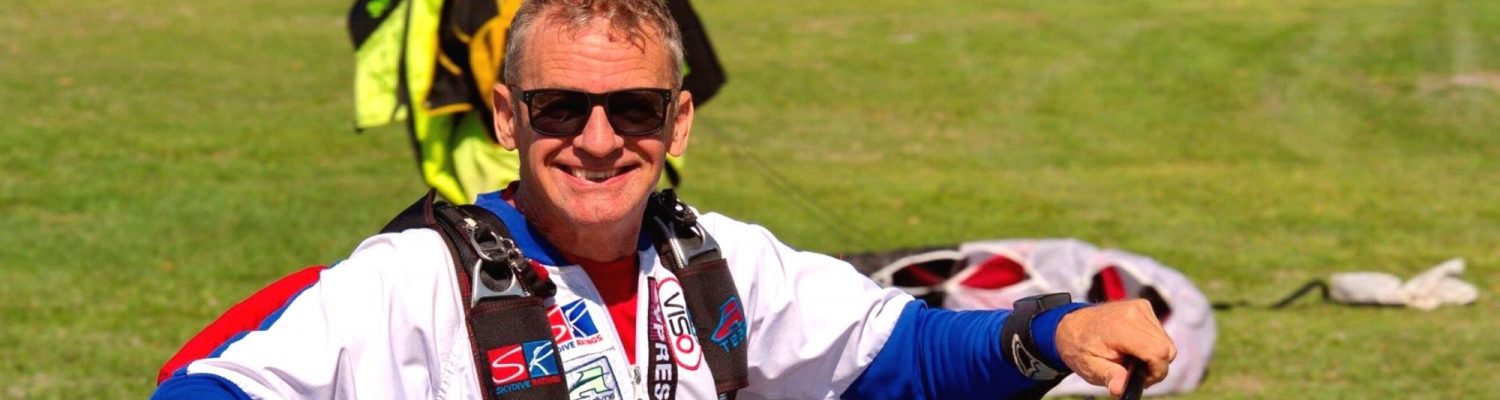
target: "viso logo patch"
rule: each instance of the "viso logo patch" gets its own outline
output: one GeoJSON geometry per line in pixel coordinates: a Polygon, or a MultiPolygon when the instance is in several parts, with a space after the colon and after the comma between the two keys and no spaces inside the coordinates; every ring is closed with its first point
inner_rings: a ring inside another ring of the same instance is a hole
{"type": "Polygon", "coordinates": [[[720,346],[726,351],[739,346],[743,341],[746,335],[746,323],[741,304],[737,296],[731,296],[720,308],[720,318],[715,330],[710,338],[712,342],[720,346]]]}
{"type": "Polygon", "coordinates": [[[674,277],[669,277],[660,281],[657,285],[658,297],[660,302],[668,336],[668,341],[671,345],[678,366],[687,370],[694,371],[701,367],[703,354],[700,350],[696,332],[685,299],[683,290],[678,280],[674,277]]]}
{"type": "Polygon", "coordinates": [[[562,383],[562,377],[559,373],[556,350],[550,341],[538,340],[500,347],[486,352],[490,365],[490,371],[496,395],[547,385],[562,383]]]}

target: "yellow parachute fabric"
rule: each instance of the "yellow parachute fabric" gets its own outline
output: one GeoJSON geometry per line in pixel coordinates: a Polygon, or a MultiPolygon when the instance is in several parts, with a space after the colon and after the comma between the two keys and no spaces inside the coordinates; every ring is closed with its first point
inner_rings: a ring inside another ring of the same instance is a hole
{"type": "Polygon", "coordinates": [[[373,25],[376,17],[383,15],[404,19],[410,8],[408,2],[400,1],[393,7],[387,2],[373,1],[361,8],[359,3],[351,13],[351,26],[355,17],[363,17],[371,20],[373,31],[361,38],[356,38],[354,103],[356,116],[356,128],[363,129],[380,126],[405,119],[406,109],[399,95],[400,73],[403,51],[402,40],[407,31],[405,23],[388,23],[373,25]]]}

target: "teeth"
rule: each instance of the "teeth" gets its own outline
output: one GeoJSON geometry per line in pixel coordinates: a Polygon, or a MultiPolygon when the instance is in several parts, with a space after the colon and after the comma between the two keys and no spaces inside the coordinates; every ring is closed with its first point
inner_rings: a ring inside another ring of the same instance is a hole
{"type": "Polygon", "coordinates": [[[573,168],[570,172],[576,177],[592,181],[603,181],[619,174],[620,169],[596,170],[588,170],[573,168]]]}

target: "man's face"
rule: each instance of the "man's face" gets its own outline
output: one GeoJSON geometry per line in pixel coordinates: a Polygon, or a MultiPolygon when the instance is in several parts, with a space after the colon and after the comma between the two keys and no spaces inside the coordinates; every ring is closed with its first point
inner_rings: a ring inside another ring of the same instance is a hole
{"type": "Polygon", "coordinates": [[[607,21],[598,20],[583,29],[569,30],[550,25],[544,17],[537,25],[522,52],[520,82],[508,82],[510,87],[496,85],[495,124],[499,142],[508,149],[518,150],[520,158],[520,201],[528,201],[527,207],[550,215],[534,217],[562,218],[573,227],[618,223],[627,219],[639,219],[647,198],[661,174],[667,154],[680,155],[685,150],[693,113],[689,94],[683,91],[672,98],[665,125],[659,132],[644,136],[619,136],[609,122],[603,104],[592,106],[586,124],[578,134],[564,137],[542,135],[532,130],[528,106],[521,102],[522,91],[541,89],[560,89],[597,93],[638,88],[677,88],[670,69],[672,61],[660,43],[653,40],[631,42],[623,34],[610,32],[607,21]]]}

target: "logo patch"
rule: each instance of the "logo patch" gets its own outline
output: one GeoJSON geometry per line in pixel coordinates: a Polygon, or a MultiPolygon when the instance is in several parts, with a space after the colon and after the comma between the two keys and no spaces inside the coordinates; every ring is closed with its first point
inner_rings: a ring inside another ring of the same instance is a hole
{"type": "Polygon", "coordinates": [[[496,395],[562,382],[557,365],[556,350],[549,340],[537,340],[514,345],[509,345],[487,351],[491,373],[496,395]]]}
{"type": "Polygon", "coordinates": [[[710,339],[726,351],[739,346],[743,341],[746,335],[746,323],[741,304],[737,296],[731,296],[720,308],[720,317],[716,328],[710,339]]]}
{"type": "Polygon", "coordinates": [[[601,357],[566,372],[569,385],[570,398],[585,400],[620,400],[619,388],[606,357],[601,357]]]}
{"type": "Polygon", "coordinates": [[[573,338],[576,345],[588,345],[602,342],[603,338],[599,332],[587,308],[587,304],[581,299],[567,304],[561,307],[561,311],[570,329],[570,333],[573,338]]]}
{"type": "Polygon", "coordinates": [[[490,366],[492,381],[496,386],[502,386],[528,379],[525,359],[520,345],[510,345],[487,351],[487,357],[490,362],[490,366]]]}
{"type": "Polygon", "coordinates": [[[551,342],[542,340],[523,343],[523,347],[525,351],[528,369],[528,373],[533,377],[542,377],[555,375],[560,371],[557,367],[556,352],[551,342]]]}
{"type": "Polygon", "coordinates": [[[699,348],[695,329],[691,319],[682,288],[676,278],[666,278],[659,282],[657,287],[668,336],[678,366],[691,371],[696,370],[701,366],[703,355],[699,348]]]}
{"type": "Polygon", "coordinates": [[[572,330],[566,320],[561,309],[555,305],[547,308],[547,315],[554,341],[561,346],[567,346],[573,339],[572,330]]]}

